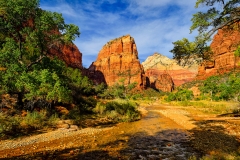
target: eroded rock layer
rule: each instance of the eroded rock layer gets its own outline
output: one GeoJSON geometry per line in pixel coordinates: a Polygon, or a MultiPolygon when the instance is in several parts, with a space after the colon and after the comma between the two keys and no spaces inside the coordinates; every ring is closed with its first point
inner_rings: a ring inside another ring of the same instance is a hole
{"type": "Polygon", "coordinates": [[[199,67],[197,79],[205,79],[210,76],[215,75],[217,75],[232,71],[235,69],[239,70],[240,57],[238,57],[234,56],[234,52],[240,42],[240,32],[236,30],[234,30],[220,29],[216,35],[214,37],[212,42],[210,46],[212,50],[213,54],[211,60],[203,62],[199,67]]]}
{"type": "MultiPolygon", "coordinates": [[[[154,53],[153,55],[148,57],[142,64],[144,68],[145,72],[145,74],[147,77],[158,77],[163,74],[167,74],[172,78],[172,82],[173,80],[175,86],[179,86],[184,83],[189,82],[195,79],[197,72],[198,67],[197,63],[194,63],[190,66],[185,66],[185,67],[178,65],[176,61],[160,54],[158,53],[154,53]]],[[[151,82],[152,84],[151,79],[153,78],[150,78],[150,84],[151,82]]],[[[171,81],[168,83],[171,84],[171,81]]]]}
{"type": "Polygon", "coordinates": [[[92,63],[90,67],[89,68],[89,74],[88,76],[96,82],[99,83],[103,82],[107,84],[109,86],[111,86],[118,82],[122,80],[124,80],[124,84],[127,85],[136,82],[138,87],[142,87],[143,88],[145,86],[144,81],[144,71],[142,66],[138,58],[138,54],[136,45],[134,39],[129,35],[127,35],[110,41],[106,44],[103,47],[99,53],[96,61],[92,63]]]}

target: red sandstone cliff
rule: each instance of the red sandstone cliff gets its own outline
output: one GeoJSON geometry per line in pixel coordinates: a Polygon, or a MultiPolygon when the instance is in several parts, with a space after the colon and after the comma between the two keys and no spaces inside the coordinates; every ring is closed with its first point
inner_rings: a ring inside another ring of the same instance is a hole
{"type": "MultiPolygon", "coordinates": [[[[185,67],[178,65],[176,61],[160,54],[158,53],[154,53],[153,55],[148,57],[142,64],[144,68],[146,77],[158,77],[162,75],[169,75],[172,79],[173,82],[175,86],[179,86],[184,83],[194,80],[197,74],[197,67],[198,69],[197,63],[192,64],[194,65],[189,66],[185,66],[185,67]]],[[[168,76],[169,81],[169,86],[171,83],[171,81],[168,76]]],[[[151,78],[150,79],[150,83],[153,83],[153,81],[151,81],[151,78]]]]}
{"type": "Polygon", "coordinates": [[[240,57],[235,57],[234,54],[235,49],[236,51],[237,46],[240,42],[240,32],[236,30],[234,30],[220,29],[216,35],[214,37],[212,42],[210,46],[212,50],[213,54],[211,60],[203,62],[199,67],[197,79],[205,79],[210,76],[215,75],[221,74],[232,71],[233,70],[239,68],[240,58],[240,57]]]}
{"type": "Polygon", "coordinates": [[[56,45],[52,48],[51,47],[50,53],[51,55],[56,56],[60,59],[62,60],[70,67],[82,69],[82,54],[79,50],[75,44],[71,43],[72,44],[56,45]]]}
{"type": "Polygon", "coordinates": [[[105,82],[108,86],[111,86],[118,82],[122,79],[124,79],[124,84],[126,85],[132,83],[137,82],[138,87],[142,87],[141,88],[145,87],[144,72],[143,68],[139,61],[138,56],[137,48],[134,39],[129,35],[127,35],[110,41],[106,44],[103,47],[99,53],[96,61],[92,63],[88,70],[89,70],[88,76],[97,83],[105,82]]]}

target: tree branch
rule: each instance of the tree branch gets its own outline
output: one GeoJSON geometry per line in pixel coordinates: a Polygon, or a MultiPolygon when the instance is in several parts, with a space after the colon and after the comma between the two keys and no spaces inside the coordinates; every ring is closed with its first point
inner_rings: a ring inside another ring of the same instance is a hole
{"type": "Polygon", "coordinates": [[[228,21],[224,23],[219,26],[212,29],[207,33],[208,37],[206,38],[210,38],[217,30],[221,29],[226,26],[233,25],[231,24],[235,23],[240,20],[240,16],[238,16],[234,17],[233,19],[231,19],[228,21]]]}
{"type": "Polygon", "coordinates": [[[30,63],[27,67],[27,71],[29,71],[29,69],[30,69],[32,65],[39,63],[44,57],[47,57],[45,55],[41,55],[36,61],[30,63]]]}

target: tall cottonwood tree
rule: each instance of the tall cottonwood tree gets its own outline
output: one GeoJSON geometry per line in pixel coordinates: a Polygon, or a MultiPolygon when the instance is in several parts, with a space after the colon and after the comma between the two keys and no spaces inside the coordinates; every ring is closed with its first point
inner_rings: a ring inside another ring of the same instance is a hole
{"type": "Polygon", "coordinates": [[[80,34],[78,27],[72,24],[66,24],[61,14],[55,12],[45,11],[40,8],[39,4],[39,0],[0,0],[0,68],[1,66],[0,75],[0,85],[1,89],[8,93],[17,94],[18,96],[18,102],[19,106],[23,106],[23,99],[32,100],[41,99],[64,102],[71,100],[70,91],[67,85],[64,77],[65,65],[59,60],[55,58],[50,58],[50,53],[51,49],[58,46],[59,44],[70,43],[80,34]]]}
{"type": "MultiPolygon", "coordinates": [[[[174,48],[170,51],[174,54],[174,58],[180,63],[183,61],[186,62],[191,57],[204,59],[208,59],[211,54],[211,50],[207,43],[210,41],[212,36],[220,29],[225,28],[235,30],[240,30],[239,26],[240,16],[240,0],[197,0],[195,7],[198,8],[203,6],[205,7],[203,12],[200,11],[194,14],[192,18],[192,25],[190,28],[190,32],[197,30],[199,35],[196,37],[194,42],[190,42],[185,38],[179,41],[173,42],[174,48]]],[[[237,53],[235,54],[239,56],[240,54],[237,53]]],[[[235,44],[238,45],[240,44],[235,44]]]]}

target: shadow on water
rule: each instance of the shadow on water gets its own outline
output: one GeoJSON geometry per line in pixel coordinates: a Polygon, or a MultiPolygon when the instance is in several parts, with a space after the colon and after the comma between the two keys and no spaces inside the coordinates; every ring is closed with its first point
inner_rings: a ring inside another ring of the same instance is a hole
{"type": "Polygon", "coordinates": [[[200,155],[197,151],[192,148],[186,132],[179,130],[163,130],[163,131],[155,133],[155,135],[150,135],[145,132],[138,132],[134,134],[120,134],[114,135],[119,137],[115,140],[105,140],[101,143],[97,144],[97,146],[92,146],[91,148],[87,149],[81,146],[77,147],[60,150],[52,151],[54,150],[35,153],[31,155],[25,155],[17,157],[13,157],[10,159],[40,159],[38,158],[47,159],[70,159],[93,160],[91,159],[103,160],[112,159],[110,160],[128,159],[132,160],[139,159],[149,159],[154,160],[168,158],[179,160],[187,159],[192,156],[200,157],[200,155]]]}
{"type": "MultiPolygon", "coordinates": [[[[167,158],[181,160],[189,159],[191,157],[195,157],[198,159],[209,154],[220,154],[237,153],[239,149],[239,142],[236,136],[232,136],[225,133],[225,129],[221,125],[217,125],[215,121],[200,121],[196,123],[197,128],[187,131],[181,128],[177,128],[177,124],[171,120],[163,117],[159,114],[150,110],[148,115],[139,121],[130,123],[123,123],[118,125],[108,133],[102,135],[98,135],[96,140],[89,136],[87,141],[85,143],[88,147],[82,145],[72,148],[57,150],[50,150],[22,156],[9,158],[12,159],[72,159],[90,160],[94,159],[98,160],[133,159],[131,160],[140,159],[149,159],[154,160],[167,158]]],[[[79,143],[76,140],[75,143],[79,143]]]]}
{"type": "Polygon", "coordinates": [[[239,154],[240,145],[239,140],[236,136],[227,134],[228,131],[220,124],[225,124],[229,122],[223,121],[205,120],[207,121],[201,121],[196,123],[197,127],[191,130],[192,135],[192,139],[191,141],[193,145],[193,147],[197,149],[205,154],[211,154],[215,155],[222,154],[228,154],[232,153],[239,154]]]}

